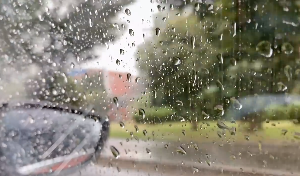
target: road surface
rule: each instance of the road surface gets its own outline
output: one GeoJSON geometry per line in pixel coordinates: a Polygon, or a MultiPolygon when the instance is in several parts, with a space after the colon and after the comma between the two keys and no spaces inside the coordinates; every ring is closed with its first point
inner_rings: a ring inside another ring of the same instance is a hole
{"type": "MultiPolygon", "coordinates": [[[[167,143],[163,142],[144,141],[132,139],[128,141],[121,139],[112,139],[111,137],[108,141],[98,162],[88,166],[72,175],[70,176],[78,176],[82,175],[93,176],[112,176],[116,175],[121,176],[130,175],[149,176],[153,175],[158,176],[183,176],[187,175],[228,176],[237,175],[241,176],[248,175],[253,175],[257,176],[264,175],[274,175],[278,176],[285,175],[300,175],[295,168],[289,170],[279,165],[277,169],[271,168],[262,168],[249,165],[251,164],[238,166],[237,163],[229,162],[231,160],[225,160],[226,158],[230,159],[230,149],[239,152],[242,150],[240,147],[236,148],[230,145],[227,149],[224,145],[221,149],[225,149],[229,156],[221,155],[222,151],[216,150],[221,147],[215,147],[211,144],[198,144],[199,150],[194,149],[193,145],[181,144],[185,149],[187,153],[183,155],[176,152],[178,148],[178,144],[167,143]],[[117,148],[120,154],[118,159],[114,159],[113,155],[110,150],[110,146],[117,148]],[[209,164],[203,159],[207,157],[207,155],[211,155],[209,164]],[[222,156],[224,158],[224,162],[220,162],[222,156]],[[204,160],[199,163],[199,159],[204,160]]],[[[255,162],[248,157],[244,156],[242,158],[255,162]]],[[[247,150],[256,153],[252,149],[248,147],[247,150]]],[[[260,159],[256,156],[252,157],[259,159],[256,163],[259,164],[260,159]]],[[[235,162],[245,162],[240,159],[235,162]]],[[[272,151],[266,148],[265,151],[272,151]]]]}

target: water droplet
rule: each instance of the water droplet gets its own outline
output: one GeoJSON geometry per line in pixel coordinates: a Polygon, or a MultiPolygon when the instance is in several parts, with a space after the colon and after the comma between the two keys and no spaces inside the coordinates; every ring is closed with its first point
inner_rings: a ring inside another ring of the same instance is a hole
{"type": "Polygon", "coordinates": [[[118,149],[113,146],[110,146],[110,149],[114,157],[117,159],[120,157],[120,152],[117,150],[118,149]]]}
{"type": "Polygon", "coordinates": [[[195,3],[195,8],[194,8],[197,13],[200,9],[200,3],[195,3]]]}
{"type": "Polygon", "coordinates": [[[199,171],[199,169],[198,168],[194,166],[193,169],[193,174],[196,173],[200,172],[199,171]]]}
{"type": "Polygon", "coordinates": [[[133,29],[129,29],[129,32],[130,36],[134,36],[134,32],[133,29]]]}
{"type": "Polygon", "coordinates": [[[75,65],[72,61],[71,66],[72,69],[75,68],[75,65]]]}
{"type": "Polygon", "coordinates": [[[286,91],[287,90],[287,86],[283,83],[281,82],[279,82],[277,83],[278,91],[286,91]]]}
{"type": "Polygon", "coordinates": [[[162,6],[161,5],[157,5],[157,7],[158,11],[162,11],[162,6]]]}
{"type": "Polygon", "coordinates": [[[127,75],[127,81],[130,82],[131,80],[131,74],[129,72],[127,75]]]}
{"type": "Polygon", "coordinates": [[[222,138],[223,134],[224,135],[221,131],[217,131],[217,136],[218,134],[219,138],[222,138]]]}
{"type": "Polygon", "coordinates": [[[146,129],[144,130],[143,131],[144,136],[148,135],[147,134],[147,130],[146,129]]]}
{"type": "Polygon", "coordinates": [[[285,134],[289,131],[285,129],[282,129],[281,133],[283,134],[281,135],[287,135],[285,134]]]}
{"type": "Polygon", "coordinates": [[[236,66],[237,62],[236,63],[236,59],[232,58],[230,61],[230,63],[234,66],[236,66]]]}
{"type": "Polygon", "coordinates": [[[181,146],[177,148],[177,153],[184,155],[187,154],[186,150],[181,146]]]}
{"type": "Polygon", "coordinates": [[[121,170],[117,165],[117,171],[120,172],[121,172],[121,170]]]}
{"type": "Polygon", "coordinates": [[[218,80],[217,81],[217,87],[218,85],[219,89],[224,90],[224,87],[222,83],[218,80]]]}
{"type": "Polygon", "coordinates": [[[174,10],[174,5],[172,4],[170,4],[170,10],[174,10]]]}
{"type": "Polygon", "coordinates": [[[202,111],[203,119],[209,119],[210,117],[206,112],[202,111]]]}
{"type": "Polygon", "coordinates": [[[295,71],[295,75],[300,76],[300,69],[298,69],[295,71]]]}
{"type": "Polygon", "coordinates": [[[282,52],[288,55],[288,54],[292,54],[294,50],[294,48],[290,43],[286,42],[282,44],[281,48],[282,52]]]}
{"type": "Polygon", "coordinates": [[[250,140],[250,136],[249,135],[245,135],[245,138],[248,142],[250,140]]]}
{"type": "Polygon", "coordinates": [[[177,105],[179,106],[183,106],[183,102],[179,100],[176,100],[177,105]]]}
{"type": "Polygon", "coordinates": [[[167,149],[169,146],[170,145],[166,144],[163,146],[167,149]]]}
{"type": "Polygon", "coordinates": [[[118,107],[119,107],[118,100],[118,98],[116,97],[113,98],[113,103],[118,107]]]}
{"type": "Polygon", "coordinates": [[[116,61],[117,66],[118,65],[119,66],[121,62],[118,58],[116,61]]]}
{"type": "Polygon", "coordinates": [[[123,123],[121,120],[120,125],[120,127],[123,128],[125,127],[124,121],[123,123]]]}
{"type": "Polygon", "coordinates": [[[138,83],[140,79],[140,77],[136,77],[135,82],[138,83]]]}
{"type": "Polygon", "coordinates": [[[124,49],[120,49],[120,55],[124,55],[125,52],[124,49]]]}
{"type": "Polygon", "coordinates": [[[242,109],[242,104],[234,97],[230,98],[230,99],[232,103],[234,108],[238,110],[242,109]]]}
{"type": "Polygon", "coordinates": [[[217,58],[220,64],[223,64],[224,63],[223,56],[222,54],[219,54],[218,53],[217,58]]]}
{"type": "Polygon", "coordinates": [[[229,131],[231,135],[235,135],[236,133],[236,129],[237,128],[233,127],[229,129],[229,131]]]}
{"type": "Polygon", "coordinates": [[[93,27],[93,23],[91,17],[89,20],[89,26],[92,27],[93,27]]]}
{"type": "Polygon", "coordinates": [[[191,44],[193,50],[195,47],[195,43],[196,39],[195,36],[192,36],[191,39],[191,44]]]}
{"type": "Polygon", "coordinates": [[[256,47],[256,51],[261,55],[265,57],[271,57],[273,53],[273,50],[270,42],[268,41],[261,41],[261,43],[260,41],[256,47]]]}
{"type": "Polygon", "coordinates": [[[141,108],[139,110],[139,115],[142,116],[143,120],[145,117],[145,110],[141,108]]]}
{"type": "Polygon", "coordinates": [[[146,152],[149,154],[151,154],[151,150],[147,148],[146,147],[146,152]]]}
{"type": "Polygon", "coordinates": [[[290,65],[286,65],[284,68],[284,72],[286,76],[288,79],[288,81],[291,81],[292,77],[292,71],[293,73],[292,68],[290,65]]]}
{"type": "Polygon", "coordinates": [[[218,119],[217,124],[218,128],[223,129],[228,129],[229,128],[223,121],[219,120],[218,119]]]}
{"type": "Polygon", "coordinates": [[[131,12],[130,9],[126,8],[128,9],[125,9],[125,11],[126,15],[131,16],[131,12]]]}
{"type": "Polygon", "coordinates": [[[296,139],[300,139],[300,133],[298,132],[294,132],[294,138],[296,139]]]}
{"type": "Polygon", "coordinates": [[[134,127],[137,133],[138,131],[139,133],[139,129],[137,125],[134,125],[134,127]]]}
{"type": "Polygon", "coordinates": [[[158,37],[160,34],[160,28],[156,28],[155,31],[155,33],[158,37]]]}
{"type": "Polygon", "coordinates": [[[199,149],[198,145],[196,144],[193,145],[193,146],[196,151],[200,150],[199,149]]]}
{"type": "Polygon", "coordinates": [[[174,65],[180,65],[181,63],[181,61],[179,57],[175,57],[174,60],[174,65]]]}
{"type": "Polygon", "coordinates": [[[187,131],[183,130],[182,129],[182,133],[185,137],[186,133],[185,132],[187,131]]]}
{"type": "Polygon", "coordinates": [[[54,89],[52,92],[52,93],[54,96],[58,94],[58,92],[54,89]]]}
{"type": "Polygon", "coordinates": [[[224,114],[224,109],[222,105],[218,105],[214,107],[215,112],[216,110],[216,115],[221,116],[225,115],[224,114]]]}

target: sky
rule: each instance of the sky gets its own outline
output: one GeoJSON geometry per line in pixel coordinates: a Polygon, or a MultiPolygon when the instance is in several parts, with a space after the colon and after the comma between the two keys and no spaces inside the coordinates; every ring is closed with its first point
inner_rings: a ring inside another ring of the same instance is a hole
{"type": "Polygon", "coordinates": [[[109,43],[105,46],[96,46],[93,48],[95,56],[98,56],[98,59],[81,64],[81,69],[97,68],[110,70],[122,72],[128,72],[134,75],[138,75],[139,71],[136,67],[136,58],[137,47],[145,42],[153,37],[154,32],[152,31],[154,28],[154,20],[153,16],[158,12],[157,3],[151,3],[150,0],[136,0],[136,2],[124,7],[114,20],[119,24],[127,24],[124,34],[120,38],[113,42],[109,43]],[[130,16],[125,13],[125,9],[129,9],[131,12],[130,16]],[[132,29],[134,32],[134,36],[129,35],[129,29],[132,29]],[[124,49],[124,53],[122,56],[120,53],[120,49],[124,49]],[[120,60],[120,64],[115,63],[117,59],[120,60]],[[135,46],[132,46],[132,43],[135,43],[135,46]],[[127,22],[128,19],[131,22],[127,22]],[[142,35],[145,34],[145,37],[142,35]]]}

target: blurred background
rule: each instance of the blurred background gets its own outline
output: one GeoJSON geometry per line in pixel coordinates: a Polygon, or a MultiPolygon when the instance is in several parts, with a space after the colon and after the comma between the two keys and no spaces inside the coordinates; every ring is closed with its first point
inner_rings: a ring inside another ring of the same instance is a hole
{"type": "Polygon", "coordinates": [[[300,117],[300,25],[300,0],[294,0],[145,0],[70,0],[66,1],[42,0],[0,0],[0,65],[0,92],[1,102],[25,99],[54,102],[59,106],[70,105],[82,110],[92,105],[94,112],[107,114],[111,122],[110,138],[103,156],[109,159],[109,166],[113,166],[117,170],[101,173],[109,175],[125,174],[123,167],[132,174],[152,173],[170,175],[174,172],[173,166],[181,170],[174,175],[202,174],[213,175],[223,174],[286,175],[296,175],[300,173],[299,161],[300,117]],[[136,164],[128,165],[122,160],[154,162],[149,171],[140,164],[139,170],[135,169],[136,164]],[[119,159],[115,160],[109,146],[117,147],[119,159]],[[171,167],[163,170],[158,169],[158,165],[171,167]]]}

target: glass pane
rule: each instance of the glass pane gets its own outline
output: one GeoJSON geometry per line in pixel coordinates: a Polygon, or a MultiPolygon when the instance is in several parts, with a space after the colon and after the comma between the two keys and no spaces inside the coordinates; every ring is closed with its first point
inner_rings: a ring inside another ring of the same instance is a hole
{"type": "MultiPolygon", "coordinates": [[[[101,118],[93,120],[100,123],[103,129],[109,130],[109,138],[97,142],[105,145],[101,149],[101,155],[95,155],[89,164],[76,163],[76,169],[64,174],[77,175],[217,175],[300,175],[300,169],[297,163],[299,159],[300,116],[300,44],[300,0],[294,0],[141,0],[79,0],[75,1],[33,0],[0,0],[0,102],[5,103],[13,101],[42,103],[51,102],[54,107],[70,108],[84,116],[91,114],[101,118]]],[[[18,164],[11,170],[5,169],[8,159],[1,149],[8,145],[4,142],[0,146],[0,170],[10,175],[17,174],[12,170],[18,170],[18,164]]],[[[0,118],[0,125],[8,127],[18,116],[7,113],[4,108],[0,118]]],[[[7,136],[0,134],[0,141],[14,141],[14,136],[7,136]]],[[[64,126],[71,126],[67,120],[56,120],[64,126]]],[[[40,143],[36,141],[34,150],[42,150],[40,143]]],[[[22,149],[17,149],[16,153],[22,155],[22,149]]],[[[29,133],[32,137],[38,139],[36,135],[29,133]]],[[[70,152],[76,149],[70,147],[70,152]]]]}

